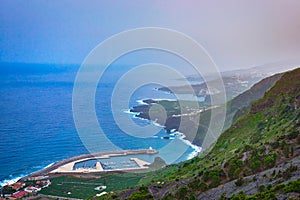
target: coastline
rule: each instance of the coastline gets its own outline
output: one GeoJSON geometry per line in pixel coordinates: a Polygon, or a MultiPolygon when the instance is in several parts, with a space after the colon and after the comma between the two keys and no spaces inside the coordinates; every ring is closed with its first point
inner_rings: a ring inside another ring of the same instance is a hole
{"type": "Polygon", "coordinates": [[[22,177],[29,175],[28,174],[23,176],[21,175],[14,178],[1,180],[0,183],[0,188],[6,185],[14,184],[15,183],[19,180],[23,178],[22,177]]]}
{"type": "Polygon", "coordinates": [[[45,178],[52,175],[67,174],[74,174],[76,175],[81,174],[101,172],[112,172],[117,171],[115,172],[125,171],[127,172],[148,169],[151,163],[134,157],[135,155],[144,154],[157,154],[159,151],[152,149],[139,149],[137,150],[126,150],[116,151],[100,152],[88,154],[84,154],[72,157],[55,162],[48,165],[36,171],[26,174],[22,174],[18,176],[11,179],[6,179],[0,182],[0,188],[5,186],[13,184],[20,181],[37,180],[45,178]],[[122,157],[125,156],[133,156],[129,159],[134,161],[137,165],[137,167],[133,168],[104,169],[101,166],[101,169],[95,169],[91,168],[83,169],[74,169],[75,163],[79,162],[86,161],[93,159],[109,159],[113,157],[122,157]]]}
{"type": "MultiPolygon", "coordinates": [[[[51,163],[45,166],[40,167],[40,169],[36,170],[33,171],[25,174],[21,174],[17,176],[13,177],[10,179],[4,179],[0,181],[0,188],[6,185],[8,185],[13,184],[17,182],[23,178],[38,171],[43,170],[49,167],[50,167],[56,163],[56,162],[52,162],[54,163],[51,163]]],[[[56,161],[58,162],[60,161],[56,161]]]]}
{"type": "MultiPolygon", "coordinates": [[[[118,151],[100,152],[88,154],[84,154],[69,158],[56,162],[53,164],[40,170],[34,172],[28,175],[23,177],[18,180],[28,180],[33,179],[36,177],[40,177],[47,176],[53,174],[61,174],[68,173],[75,174],[86,173],[86,170],[82,171],[73,169],[73,164],[86,160],[97,159],[101,158],[108,159],[112,157],[125,156],[132,156],[140,154],[156,154],[159,152],[153,149],[140,149],[138,150],[126,150],[118,151]],[[67,165],[68,170],[63,170],[65,169],[67,165]],[[70,165],[72,165],[70,169],[69,170],[70,165]]],[[[144,169],[143,167],[139,166],[139,168],[129,169],[117,169],[116,171],[124,170],[126,171],[131,170],[144,169]]],[[[96,170],[90,172],[94,172],[107,171],[115,171],[113,170],[109,170],[103,169],[98,171],[96,170]]],[[[138,161],[142,163],[142,160],[138,161]]]]}
{"type": "MultiPolygon", "coordinates": [[[[168,133],[170,137],[169,139],[175,139],[175,138],[180,140],[192,149],[193,151],[186,156],[185,159],[186,160],[192,159],[201,153],[202,149],[202,147],[194,144],[187,140],[185,134],[173,129],[168,133]]],[[[44,170],[50,167],[56,163],[61,161],[56,161],[58,162],[51,163],[43,167],[42,165],[40,169],[36,170],[33,169],[27,173],[9,177],[0,181],[0,187],[4,186],[5,185],[14,183],[23,178],[42,170],[44,170]]],[[[130,109],[125,111],[124,112],[131,115],[131,117],[136,118],[140,120],[146,120],[150,122],[152,124],[159,127],[164,128],[167,133],[166,129],[166,127],[154,121],[142,117],[136,116],[141,113],[135,112],[130,112],[130,109]]],[[[136,102],[140,105],[149,105],[149,103],[147,103],[146,99],[141,99],[143,100],[139,100],[136,102]]],[[[174,99],[151,99],[154,101],[166,100],[167,101],[177,101],[174,99]]]]}
{"type": "MultiPolygon", "coordinates": [[[[192,159],[200,154],[202,150],[202,147],[194,144],[190,141],[186,139],[186,135],[183,133],[175,129],[171,129],[169,132],[166,128],[167,127],[155,121],[153,121],[141,115],[141,112],[133,112],[131,111],[133,108],[127,110],[126,109],[125,113],[130,114],[133,118],[137,118],[141,120],[146,120],[150,122],[154,125],[161,128],[165,128],[164,129],[167,133],[168,131],[170,136],[174,136],[190,147],[194,150],[193,152],[189,154],[186,160],[192,159]]],[[[144,105],[148,106],[152,103],[155,103],[159,101],[178,101],[175,99],[140,99],[142,100],[137,100],[138,105],[144,105]]]]}

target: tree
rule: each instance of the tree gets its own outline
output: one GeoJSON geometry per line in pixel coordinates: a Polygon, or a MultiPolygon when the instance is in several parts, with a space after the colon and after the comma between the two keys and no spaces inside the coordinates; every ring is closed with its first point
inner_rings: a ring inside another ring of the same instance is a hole
{"type": "Polygon", "coordinates": [[[182,200],[187,199],[188,189],[186,186],[183,186],[181,187],[176,191],[175,196],[176,198],[182,200]]]}
{"type": "Polygon", "coordinates": [[[265,185],[260,185],[258,189],[260,192],[266,191],[265,190],[265,185]]]}
{"type": "Polygon", "coordinates": [[[254,160],[256,161],[251,162],[250,167],[253,171],[258,171],[261,167],[261,162],[258,160],[254,160]]]}
{"type": "Polygon", "coordinates": [[[292,145],[290,153],[291,157],[295,156],[294,155],[294,147],[292,145]]]}
{"type": "Polygon", "coordinates": [[[199,190],[202,192],[206,191],[208,188],[206,183],[202,182],[199,184],[199,190]]]}
{"type": "Polygon", "coordinates": [[[286,144],[283,148],[283,152],[286,158],[289,158],[290,150],[290,149],[286,144]]]}
{"type": "Polygon", "coordinates": [[[235,185],[239,187],[243,185],[244,181],[244,179],[243,178],[239,178],[236,182],[235,180],[235,185]]]}
{"type": "Polygon", "coordinates": [[[197,190],[198,189],[200,184],[200,180],[197,178],[193,180],[188,183],[188,187],[194,190],[197,190]]]}
{"type": "Polygon", "coordinates": [[[276,161],[274,156],[269,155],[265,158],[264,162],[267,167],[273,167],[274,166],[276,161]]]}

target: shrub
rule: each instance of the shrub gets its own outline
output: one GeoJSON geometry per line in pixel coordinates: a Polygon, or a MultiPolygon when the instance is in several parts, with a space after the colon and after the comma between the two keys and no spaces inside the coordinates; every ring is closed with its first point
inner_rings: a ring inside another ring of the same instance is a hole
{"type": "Polygon", "coordinates": [[[272,186],[273,185],[269,184],[268,183],[267,190],[271,190],[272,186]]]}
{"type": "Polygon", "coordinates": [[[199,190],[202,192],[206,191],[208,188],[206,183],[202,182],[199,184],[199,190]]]}
{"type": "Polygon", "coordinates": [[[287,138],[291,140],[292,139],[298,138],[297,137],[299,133],[297,130],[295,130],[293,131],[287,135],[287,138]]]}
{"type": "Polygon", "coordinates": [[[173,195],[168,193],[168,194],[163,197],[162,200],[173,200],[174,198],[174,196],[173,195]]]}
{"type": "Polygon", "coordinates": [[[211,180],[210,178],[211,182],[209,186],[211,188],[217,187],[221,182],[221,180],[219,176],[213,176],[212,178],[211,176],[211,180]]]}
{"type": "Polygon", "coordinates": [[[239,187],[243,185],[244,183],[244,179],[243,178],[239,178],[236,182],[235,180],[235,185],[239,187]]]}
{"type": "Polygon", "coordinates": [[[272,143],[271,142],[271,146],[273,149],[277,149],[279,147],[279,143],[280,142],[276,141],[272,143]]]}
{"type": "Polygon", "coordinates": [[[289,182],[285,187],[283,190],[284,194],[285,193],[295,192],[300,193],[300,179],[297,179],[299,180],[289,182]]]}
{"type": "Polygon", "coordinates": [[[241,168],[237,168],[234,172],[233,175],[234,177],[238,177],[241,171],[241,168]]]}
{"type": "Polygon", "coordinates": [[[260,185],[258,189],[260,192],[266,191],[265,190],[265,185],[260,185]]]}
{"type": "Polygon", "coordinates": [[[1,194],[11,194],[15,192],[16,192],[16,190],[10,187],[6,186],[3,187],[1,192],[3,193],[1,194]]]}
{"type": "Polygon", "coordinates": [[[274,166],[276,162],[276,160],[274,156],[269,155],[265,158],[264,162],[267,167],[269,167],[269,168],[274,166]]]}
{"type": "Polygon", "coordinates": [[[256,160],[252,162],[251,161],[250,167],[253,171],[257,171],[260,170],[261,166],[261,161],[257,160],[256,160]]]}
{"type": "Polygon", "coordinates": [[[139,199],[148,200],[152,200],[153,198],[153,197],[149,192],[148,194],[148,190],[146,191],[141,191],[133,193],[129,198],[126,199],[129,200],[141,200],[139,199]]]}
{"type": "Polygon", "coordinates": [[[200,184],[200,180],[198,179],[199,178],[195,179],[191,181],[188,183],[188,187],[194,190],[197,190],[198,189],[200,184]]]}
{"type": "Polygon", "coordinates": [[[203,181],[206,181],[204,182],[208,181],[209,177],[209,173],[210,172],[206,171],[204,172],[202,177],[203,181]]]}
{"type": "Polygon", "coordinates": [[[189,189],[185,186],[180,187],[177,191],[176,190],[175,197],[178,199],[183,200],[187,198],[188,190],[189,189]]]}

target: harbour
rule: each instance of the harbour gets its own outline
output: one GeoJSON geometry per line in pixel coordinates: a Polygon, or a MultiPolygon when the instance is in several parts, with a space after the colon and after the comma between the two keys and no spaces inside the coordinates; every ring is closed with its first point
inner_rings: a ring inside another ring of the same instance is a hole
{"type": "Polygon", "coordinates": [[[135,157],[135,155],[147,154],[149,155],[158,154],[158,151],[151,148],[147,149],[135,150],[128,150],[105,152],[100,152],[89,154],[80,155],[57,162],[52,165],[31,174],[27,176],[22,178],[22,180],[37,180],[46,178],[52,175],[71,174],[93,173],[100,172],[128,171],[148,169],[151,163],[135,157]]]}

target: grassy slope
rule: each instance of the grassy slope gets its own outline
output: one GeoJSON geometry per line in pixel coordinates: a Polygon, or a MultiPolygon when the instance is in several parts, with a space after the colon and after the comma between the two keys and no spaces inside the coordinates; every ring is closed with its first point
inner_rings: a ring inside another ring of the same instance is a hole
{"type": "Polygon", "coordinates": [[[295,130],[297,126],[295,122],[299,119],[299,109],[292,109],[294,103],[295,103],[297,95],[300,95],[299,91],[300,89],[300,69],[287,73],[276,83],[274,87],[265,94],[264,98],[261,99],[252,104],[250,113],[242,117],[229,129],[221,135],[211,151],[209,153],[209,157],[213,157],[216,159],[207,159],[206,166],[210,166],[214,164],[219,163],[225,158],[225,152],[228,159],[236,155],[235,151],[240,151],[244,148],[246,144],[254,146],[259,146],[264,142],[275,140],[280,136],[295,130]],[[253,143],[252,141],[255,135],[260,135],[259,143],[253,143]],[[268,104],[271,98],[277,104],[268,104]],[[264,127],[262,131],[260,126],[264,127]]]}
{"type": "Polygon", "coordinates": [[[240,116],[244,115],[248,109],[244,109],[249,106],[251,102],[256,100],[262,98],[266,92],[267,91],[274,86],[274,85],[282,76],[282,74],[277,74],[270,77],[268,77],[253,85],[250,89],[239,95],[232,100],[227,103],[227,114],[229,123],[228,124],[230,127],[232,120],[232,119],[236,119],[240,116]],[[237,116],[234,115],[238,114],[237,115],[237,116]]]}
{"type": "MultiPolygon", "coordinates": [[[[281,161],[295,155],[292,155],[295,149],[299,148],[300,116],[300,68],[291,72],[285,73],[279,81],[266,93],[262,99],[256,101],[251,105],[249,113],[237,120],[234,125],[221,135],[214,146],[209,153],[205,152],[202,156],[180,164],[176,166],[171,166],[163,170],[157,172],[142,180],[143,183],[155,182],[160,180],[169,181],[174,181],[190,177],[197,179],[208,187],[214,187],[214,185],[210,185],[214,180],[220,184],[238,177],[242,176],[242,174],[251,174],[264,169],[281,161]],[[242,161],[243,153],[248,153],[248,157],[246,161],[242,161]],[[205,174],[210,174],[209,179],[202,180],[205,174]],[[231,169],[236,169],[235,176],[231,169]],[[231,172],[233,177],[228,177],[231,172]],[[271,160],[275,162],[270,164],[271,160]],[[267,147],[268,153],[265,152],[267,147]]],[[[195,192],[202,192],[196,190],[195,192]]]]}
{"type": "MultiPolygon", "coordinates": [[[[263,97],[264,93],[268,90],[281,78],[282,74],[279,74],[266,78],[257,83],[244,93],[236,97],[227,104],[227,120],[228,126],[230,125],[233,117],[239,110],[244,108],[250,105],[251,101],[256,100],[263,97]]],[[[172,165],[159,172],[151,173],[139,182],[142,184],[149,184],[153,180],[163,181],[167,177],[171,180],[175,180],[181,178],[177,174],[178,170],[182,170],[182,166],[188,166],[190,167],[185,167],[187,172],[183,177],[188,177],[192,175],[191,173],[196,174],[202,170],[211,166],[210,162],[201,161],[201,167],[198,167],[198,160],[202,160],[205,158],[201,157],[202,158],[196,158],[190,161],[177,165],[172,165]],[[198,169],[191,170],[196,167],[198,169]]],[[[207,111],[201,114],[200,124],[197,135],[193,141],[197,144],[202,144],[203,139],[205,134],[206,134],[208,125],[210,121],[211,115],[211,111],[207,111]]],[[[167,111],[173,114],[178,114],[181,112],[177,109],[178,105],[178,102],[160,101],[158,103],[165,107],[167,111]]],[[[213,121],[218,121],[218,115],[213,117],[213,121]]],[[[244,127],[244,132],[246,132],[249,127],[244,127]]],[[[231,146],[232,150],[238,147],[231,146]]],[[[236,141],[239,145],[240,140],[238,139],[236,141]]],[[[221,155],[220,160],[225,157],[221,155]]],[[[224,146],[225,147],[228,142],[226,142],[224,146]]]]}

